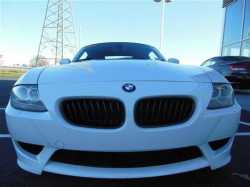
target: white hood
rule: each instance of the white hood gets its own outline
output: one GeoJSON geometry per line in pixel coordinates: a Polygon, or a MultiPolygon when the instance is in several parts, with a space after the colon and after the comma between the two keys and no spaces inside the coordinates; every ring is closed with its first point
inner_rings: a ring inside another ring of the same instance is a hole
{"type": "Polygon", "coordinates": [[[181,82],[211,82],[210,78],[203,70],[198,67],[173,64],[167,62],[148,60],[94,60],[90,61],[86,61],[77,63],[73,63],[66,65],[62,65],[47,67],[41,74],[38,81],[39,84],[48,83],[58,83],[81,82],[99,82],[103,81],[107,82],[118,81],[158,81],[181,82]]]}

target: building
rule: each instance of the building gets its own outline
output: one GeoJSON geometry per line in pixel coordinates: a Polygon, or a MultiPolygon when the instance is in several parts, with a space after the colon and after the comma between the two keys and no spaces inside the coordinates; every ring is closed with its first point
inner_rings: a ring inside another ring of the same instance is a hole
{"type": "Polygon", "coordinates": [[[223,33],[221,49],[221,55],[224,56],[246,56],[250,57],[250,0],[224,0],[223,3],[223,7],[225,10],[225,17],[224,22],[223,33]]]}

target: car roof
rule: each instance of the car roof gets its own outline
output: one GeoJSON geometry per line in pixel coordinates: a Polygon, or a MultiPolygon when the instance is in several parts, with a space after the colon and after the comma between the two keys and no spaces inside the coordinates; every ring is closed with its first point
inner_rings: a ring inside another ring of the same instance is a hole
{"type": "Polygon", "coordinates": [[[92,44],[82,47],[82,48],[91,46],[95,45],[110,44],[132,44],[143,45],[155,48],[156,47],[147,44],[132,42],[101,42],[103,43],[98,43],[92,44]]]}
{"type": "Polygon", "coordinates": [[[238,61],[245,60],[250,60],[250,57],[240,56],[216,56],[218,57],[213,57],[209,59],[218,58],[222,60],[234,60],[238,61]]]}

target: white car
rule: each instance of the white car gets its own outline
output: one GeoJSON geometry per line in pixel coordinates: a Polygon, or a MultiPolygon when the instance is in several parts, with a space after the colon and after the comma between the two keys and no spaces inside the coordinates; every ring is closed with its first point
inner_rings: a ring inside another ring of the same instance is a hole
{"type": "Polygon", "coordinates": [[[230,162],[231,157],[230,153],[239,122],[241,109],[234,98],[233,89],[226,79],[214,70],[204,67],[186,66],[167,62],[161,54],[153,47],[143,44],[117,42],[91,45],[81,49],[71,63],[69,59],[60,60],[62,65],[47,67],[34,68],[21,77],[13,87],[10,100],[5,112],[9,131],[18,157],[17,162],[22,169],[40,175],[43,171],[74,176],[100,178],[137,178],[168,175],[190,171],[206,167],[213,169],[219,168],[230,162]]]}

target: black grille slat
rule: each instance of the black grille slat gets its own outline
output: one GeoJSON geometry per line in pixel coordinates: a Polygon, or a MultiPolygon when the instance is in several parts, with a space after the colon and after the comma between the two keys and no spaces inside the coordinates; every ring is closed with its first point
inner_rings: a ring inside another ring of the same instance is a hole
{"type": "Polygon", "coordinates": [[[78,117],[74,103],[74,101],[72,101],[71,105],[72,103],[73,113],[74,111],[75,118],[78,124],[79,122],[78,117]]]}
{"type": "Polygon", "coordinates": [[[179,115],[178,120],[180,121],[182,118],[182,114],[184,103],[186,101],[182,100],[182,103],[179,115]]]}
{"type": "Polygon", "coordinates": [[[162,100],[160,100],[158,111],[157,117],[159,121],[160,118],[160,113],[161,109],[160,111],[161,108],[162,100]]]}
{"type": "Polygon", "coordinates": [[[123,104],[123,103],[118,100],[112,99],[101,99],[97,98],[99,99],[76,99],[66,100],[62,102],[61,106],[61,110],[64,118],[70,123],[74,125],[87,127],[98,128],[117,128],[121,126],[124,122],[125,120],[125,108],[123,104]]]}
{"type": "Polygon", "coordinates": [[[151,122],[154,118],[155,108],[155,101],[156,103],[155,99],[153,102],[152,111],[151,118],[151,122]]]}
{"type": "Polygon", "coordinates": [[[87,105],[84,99],[83,102],[86,114],[87,114],[87,118],[89,121],[89,114],[87,105]]]}
{"type": "Polygon", "coordinates": [[[169,108],[167,116],[169,116],[167,118],[167,122],[171,123],[171,118],[172,114],[173,110],[172,112],[173,104],[174,100],[171,100],[170,108],[169,108]]]}
{"type": "Polygon", "coordinates": [[[73,119],[72,115],[71,110],[68,103],[67,104],[67,110],[69,114],[69,117],[72,121],[73,119]]]}
{"type": "Polygon", "coordinates": [[[84,113],[83,112],[80,104],[78,100],[77,102],[78,106],[79,110],[80,110],[82,123],[84,123],[84,115],[83,117],[84,113]]]}
{"type": "Polygon", "coordinates": [[[92,120],[94,124],[95,126],[97,121],[96,120],[95,113],[92,102],[90,99],[89,102],[91,110],[92,116],[92,120]]]}
{"type": "Polygon", "coordinates": [[[143,104],[143,102],[140,103],[140,107],[139,116],[143,115],[142,114],[143,104]]]}
{"type": "Polygon", "coordinates": [[[189,98],[173,97],[160,97],[158,98],[147,98],[139,100],[136,104],[135,109],[135,120],[138,126],[145,127],[146,127],[169,126],[177,124],[183,123],[189,119],[192,115],[194,111],[195,104],[193,99],[189,98]]]}
{"type": "Polygon", "coordinates": [[[177,113],[179,102],[179,100],[176,101],[176,102],[174,115],[173,120],[175,121],[177,113]]]}
{"type": "Polygon", "coordinates": [[[102,117],[99,104],[99,101],[96,100],[96,104],[98,111],[99,118],[98,123],[99,125],[101,123],[102,117]]]}
{"type": "Polygon", "coordinates": [[[184,114],[184,119],[187,115],[189,103],[187,101],[186,108],[184,114]]]}
{"type": "Polygon", "coordinates": [[[148,125],[149,120],[148,122],[148,112],[150,101],[148,100],[147,102],[146,115],[145,121],[148,125]]]}
{"type": "Polygon", "coordinates": [[[117,111],[120,112],[120,109],[118,103],[116,103],[117,111]]]}
{"type": "Polygon", "coordinates": [[[198,147],[185,147],[187,148],[182,148],[166,150],[155,151],[137,152],[95,152],[83,151],[63,150],[58,150],[52,155],[51,160],[57,162],[70,164],[84,166],[94,167],[113,168],[129,168],[144,167],[157,166],[175,163],[181,162],[197,158],[202,157],[201,152],[198,147]]]}
{"type": "MultiPolygon", "coordinates": [[[[113,114],[113,110],[112,103],[113,102],[109,101],[109,105],[111,112],[112,116],[113,114]]],[[[112,123],[113,121],[109,119],[109,123],[111,127],[112,125],[112,123]]]]}
{"type": "Polygon", "coordinates": [[[165,100],[164,109],[164,113],[163,114],[161,123],[165,123],[164,117],[165,117],[167,109],[168,100],[165,100]]]}
{"type": "Polygon", "coordinates": [[[105,101],[102,101],[105,114],[104,126],[105,124],[106,126],[108,119],[107,110],[106,106],[105,101]]]}

